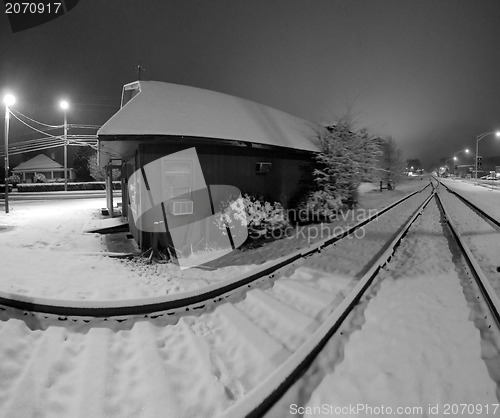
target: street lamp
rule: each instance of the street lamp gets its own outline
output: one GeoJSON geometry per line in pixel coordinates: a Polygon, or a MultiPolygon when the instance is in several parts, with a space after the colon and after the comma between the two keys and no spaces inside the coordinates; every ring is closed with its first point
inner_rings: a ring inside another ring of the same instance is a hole
{"type": "Polygon", "coordinates": [[[8,195],[9,191],[8,188],[9,166],[8,141],[10,112],[9,107],[13,106],[15,102],[15,98],[12,94],[8,94],[4,96],[3,102],[5,106],[5,116],[4,147],[4,159],[5,177],[4,181],[5,191],[5,213],[9,213],[9,208],[8,195]]]}
{"type": "MultiPolygon", "coordinates": [[[[457,151],[452,154],[453,156],[454,164],[454,168],[453,173],[455,176],[455,162],[459,161],[457,160],[459,159],[455,156],[458,154],[463,152],[463,153],[467,154],[469,153],[469,149],[465,148],[467,149],[459,150],[457,151]]],[[[447,159],[446,161],[448,161],[447,159]]]]}
{"type": "Polygon", "coordinates": [[[479,141],[487,136],[494,134],[496,135],[494,136],[500,137],[500,131],[493,131],[491,132],[486,132],[481,134],[476,137],[476,146],[475,165],[475,182],[476,186],[478,183],[477,178],[478,164],[478,147],[479,141]]]}
{"type": "Polygon", "coordinates": [[[66,112],[69,107],[69,103],[65,100],[62,100],[59,104],[61,109],[63,110],[64,116],[64,191],[67,191],[67,144],[68,146],[67,139],[67,112],[66,112]]]}

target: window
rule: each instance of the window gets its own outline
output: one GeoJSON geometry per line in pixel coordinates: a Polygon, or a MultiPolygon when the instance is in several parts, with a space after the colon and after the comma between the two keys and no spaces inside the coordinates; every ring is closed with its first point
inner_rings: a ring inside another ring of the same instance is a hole
{"type": "Polygon", "coordinates": [[[162,160],[162,170],[163,174],[162,179],[163,201],[167,201],[175,198],[176,201],[191,200],[191,194],[194,183],[194,161],[190,159],[176,159],[175,161],[167,159],[162,160]]]}
{"type": "Polygon", "coordinates": [[[140,88],[139,83],[131,83],[129,84],[124,86],[122,93],[122,97],[121,106],[122,107],[136,95],[140,92],[140,88]]]}
{"type": "Polygon", "coordinates": [[[267,174],[271,172],[272,164],[273,163],[267,162],[257,162],[256,165],[256,173],[259,174],[267,174]]]}

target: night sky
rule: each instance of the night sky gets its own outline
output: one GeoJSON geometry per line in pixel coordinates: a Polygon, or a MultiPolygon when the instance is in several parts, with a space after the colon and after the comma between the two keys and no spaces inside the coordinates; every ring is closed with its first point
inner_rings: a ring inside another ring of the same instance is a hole
{"type": "MultiPolygon", "coordinates": [[[[348,113],[374,134],[393,137],[407,158],[420,158],[424,164],[430,164],[465,147],[474,148],[476,135],[500,128],[500,2],[496,0],[308,0],[161,0],[156,1],[124,0],[84,1],[64,16],[32,29],[12,33],[6,14],[0,16],[0,94],[8,90],[17,96],[16,109],[33,118],[51,124],[63,123],[56,103],[63,95],[73,103],[68,118],[70,123],[103,123],[118,109],[122,85],[138,78],[133,69],[139,64],[147,70],[141,78],[200,87],[234,95],[259,102],[315,122],[331,122],[348,113]]],[[[491,136],[480,142],[480,155],[500,155],[500,141],[491,136]]],[[[12,142],[28,139],[12,121],[12,142]]]]}

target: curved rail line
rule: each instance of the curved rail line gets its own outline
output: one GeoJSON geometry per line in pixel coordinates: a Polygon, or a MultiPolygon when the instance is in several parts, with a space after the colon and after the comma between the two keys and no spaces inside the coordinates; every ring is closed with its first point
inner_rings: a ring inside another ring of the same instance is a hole
{"type": "Polygon", "coordinates": [[[317,356],[325,346],[330,338],[335,334],[344,320],[358,303],[367,290],[373,283],[381,268],[390,261],[394,252],[412,225],[422,213],[424,209],[436,194],[437,186],[426,200],[420,205],[411,217],[386,246],[384,250],[342,302],[325,320],[305,343],[300,347],[260,385],[239,401],[224,411],[223,417],[243,416],[248,417],[262,417],[277,402],[303,373],[307,370],[317,356]]]}
{"type": "Polygon", "coordinates": [[[167,315],[174,315],[178,310],[193,311],[203,309],[207,303],[217,303],[229,297],[231,293],[239,289],[248,288],[262,280],[274,277],[282,268],[292,266],[299,260],[319,252],[343,238],[353,233],[360,228],[409,199],[413,196],[424,191],[430,185],[434,186],[431,179],[429,184],[418,190],[405,196],[392,204],[352,226],[307,248],[299,250],[269,266],[258,268],[251,272],[228,281],[207,286],[200,290],[185,292],[180,294],[121,301],[72,301],[70,306],[66,302],[55,299],[41,298],[33,298],[28,296],[18,295],[14,296],[6,292],[0,292],[0,305],[29,312],[53,315],[57,315],[65,319],[69,317],[96,318],[121,318],[141,315],[148,316],[160,312],[167,312],[167,315]]]}

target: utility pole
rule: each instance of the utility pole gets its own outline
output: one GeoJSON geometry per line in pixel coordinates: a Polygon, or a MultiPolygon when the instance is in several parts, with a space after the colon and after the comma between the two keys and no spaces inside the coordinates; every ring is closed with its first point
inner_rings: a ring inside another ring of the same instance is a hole
{"type": "Polygon", "coordinates": [[[10,116],[9,111],[9,107],[5,104],[5,118],[4,133],[5,149],[4,164],[5,168],[4,181],[5,189],[4,193],[5,195],[5,213],[9,213],[9,183],[8,179],[9,175],[9,161],[8,146],[9,124],[9,118],[10,116]]]}
{"type": "Polygon", "coordinates": [[[64,112],[64,191],[66,192],[68,189],[68,168],[67,155],[68,157],[67,150],[68,145],[67,134],[68,130],[67,125],[67,114],[65,110],[64,112]]]}
{"type": "Polygon", "coordinates": [[[5,115],[4,138],[5,143],[4,144],[5,152],[4,160],[5,172],[4,176],[5,194],[5,213],[9,213],[9,184],[8,180],[9,174],[9,154],[8,150],[9,124],[10,112],[9,107],[15,104],[15,98],[11,94],[7,94],[3,100],[5,107],[5,115]]]}
{"type": "Polygon", "coordinates": [[[493,132],[486,132],[476,137],[476,145],[475,166],[475,183],[477,186],[478,182],[478,163],[480,163],[482,158],[478,155],[478,147],[479,141],[489,135],[494,134],[497,138],[500,137],[500,131],[495,131],[493,132]]]}
{"type": "Polygon", "coordinates": [[[146,69],[140,65],[138,65],[135,69],[134,67],[134,71],[138,73],[138,80],[141,80],[141,72],[146,72],[146,69]]]}
{"type": "Polygon", "coordinates": [[[64,126],[63,124],[64,132],[64,190],[66,193],[67,189],[67,155],[67,149],[68,145],[67,134],[68,129],[67,120],[67,110],[69,107],[69,103],[65,100],[64,100],[60,102],[60,106],[63,111],[64,115],[64,126]]]}

